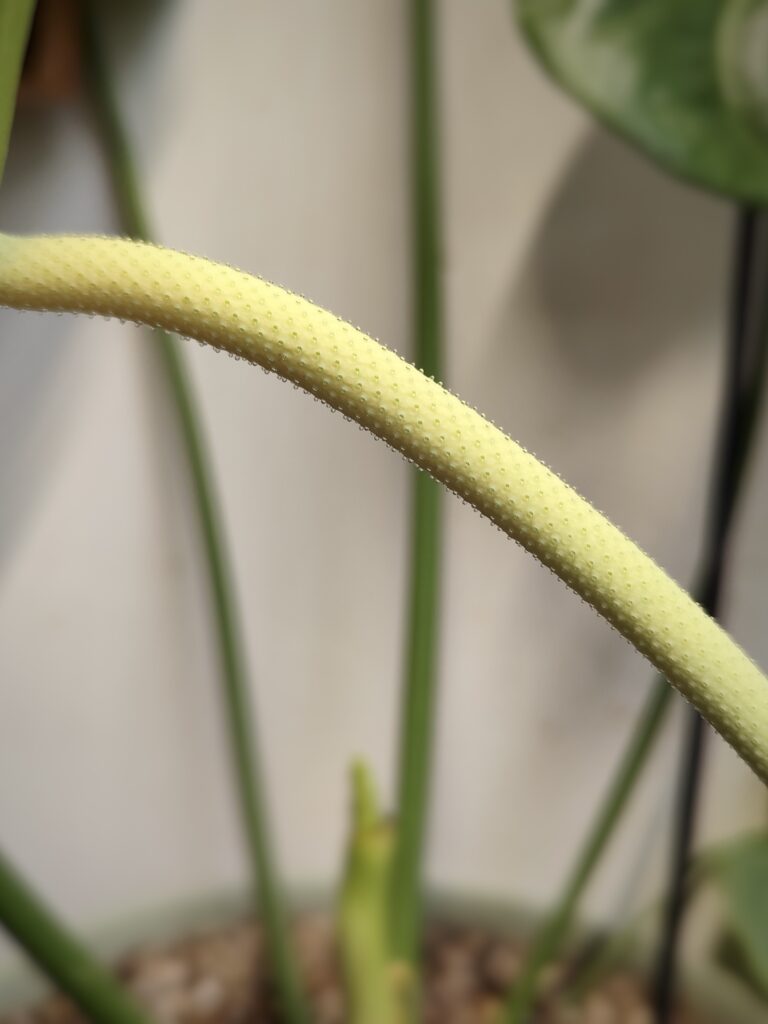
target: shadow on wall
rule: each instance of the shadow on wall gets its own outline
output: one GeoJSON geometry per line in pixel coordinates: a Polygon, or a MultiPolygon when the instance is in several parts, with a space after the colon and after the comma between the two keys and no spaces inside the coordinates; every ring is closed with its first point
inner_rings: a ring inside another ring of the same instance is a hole
{"type": "Polygon", "coordinates": [[[730,244],[728,205],[663,174],[631,148],[601,130],[591,134],[575,156],[540,223],[525,273],[514,302],[547,327],[547,337],[577,389],[631,388],[672,346],[698,346],[722,319],[730,244]]]}
{"type": "MultiPolygon", "coordinates": [[[[718,370],[725,330],[733,215],[730,205],[665,176],[631,148],[601,131],[591,132],[566,169],[528,244],[526,263],[499,304],[484,373],[491,409],[516,437],[531,439],[539,454],[589,496],[592,473],[583,474],[583,442],[596,442],[594,457],[602,456],[620,474],[614,489],[620,505],[621,472],[616,463],[630,461],[634,473],[653,469],[663,477],[665,452],[707,469],[718,394],[718,370]]],[[[606,465],[599,458],[594,471],[605,472],[606,465]]],[[[599,486],[594,501],[605,489],[599,486]]]]}
{"type": "MultiPolygon", "coordinates": [[[[601,130],[594,130],[576,151],[540,220],[528,247],[526,263],[500,307],[494,327],[495,344],[489,358],[497,361],[494,376],[498,383],[514,377],[499,372],[499,365],[522,366],[532,375],[525,391],[552,396],[558,404],[557,423],[567,419],[571,430],[596,417],[611,421],[628,395],[640,393],[670,363],[711,359],[724,333],[732,218],[730,205],[666,176],[628,146],[601,130]]],[[[693,382],[679,396],[686,402],[693,382]]]]}

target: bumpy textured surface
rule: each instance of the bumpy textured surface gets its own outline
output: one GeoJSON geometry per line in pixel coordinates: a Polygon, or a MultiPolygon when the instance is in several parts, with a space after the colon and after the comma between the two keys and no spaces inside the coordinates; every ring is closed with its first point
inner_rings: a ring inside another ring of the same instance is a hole
{"type": "Polygon", "coordinates": [[[738,646],[653,561],[551,471],[482,416],[373,339],[302,298],[235,269],[167,249],[119,239],[84,237],[0,237],[0,303],[17,308],[92,313],[163,327],[247,359],[291,381],[365,427],[465,499],[538,558],[609,621],[691,701],[764,780],[768,783],[768,681],[738,646]]]}

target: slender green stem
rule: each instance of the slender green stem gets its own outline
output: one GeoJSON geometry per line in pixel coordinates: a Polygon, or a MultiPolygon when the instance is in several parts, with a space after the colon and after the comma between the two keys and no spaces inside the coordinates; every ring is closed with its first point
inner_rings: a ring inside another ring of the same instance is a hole
{"type": "Polygon", "coordinates": [[[541,970],[559,951],[571,927],[579,901],[619,821],[631,793],[657,737],[661,725],[671,701],[672,690],[663,678],[659,677],[650,693],[615,776],[553,912],[549,916],[535,940],[522,973],[510,993],[507,1018],[509,1024],[520,1024],[527,1019],[534,1001],[541,970]]]}
{"type": "MultiPolygon", "coordinates": [[[[559,987],[558,996],[566,998],[569,1004],[577,1006],[612,969],[626,963],[632,954],[633,946],[637,947],[642,932],[654,923],[655,919],[661,919],[664,910],[663,898],[658,898],[634,913],[632,917],[619,928],[597,934],[577,956],[569,968],[563,984],[559,987]]],[[[700,892],[707,877],[705,866],[709,857],[716,853],[721,844],[716,842],[712,848],[708,847],[693,854],[690,870],[689,898],[692,898],[700,892]]]]}
{"type": "Polygon", "coordinates": [[[62,991],[69,995],[90,1020],[107,1024],[150,1024],[150,1019],[121,988],[119,984],[58,920],[4,856],[0,853],[0,919],[7,930],[62,991]]]}
{"type": "Polygon", "coordinates": [[[443,369],[442,336],[442,297],[439,156],[439,108],[436,57],[437,19],[433,0],[415,0],[411,5],[411,58],[412,102],[411,128],[414,298],[415,362],[423,372],[439,380],[443,369]]]}
{"type": "MultiPolygon", "coordinates": [[[[399,958],[413,962],[417,955],[421,932],[423,855],[430,791],[437,672],[441,532],[441,497],[438,483],[417,470],[414,475],[412,500],[410,588],[406,664],[401,725],[398,795],[398,840],[393,878],[392,931],[394,951],[399,958]]],[[[412,75],[413,243],[415,362],[427,375],[440,380],[442,369],[442,301],[439,264],[439,219],[437,113],[434,50],[435,36],[432,0],[415,0],[412,4],[412,75]]]]}
{"type": "MultiPolygon", "coordinates": [[[[243,826],[251,860],[253,880],[266,933],[268,948],[285,1018],[294,1024],[299,1024],[309,1018],[290,935],[270,838],[269,819],[256,740],[252,727],[245,657],[237,626],[236,606],[212,477],[196,405],[183,361],[173,336],[160,329],[154,331],[169,390],[177,412],[196,505],[211,592],[234,765],[239,792],[243,826]]],[[[92,11],[86,18],[86,49],[90,92],[121,213],[123,229],[133,237],[148,241],[151,235],[128,139],[120,118],[92,11]]]]}
{"type": "Polygon", "coordinates": [[[642,930],[648,927],[659,914],[662,905],[655,901],[634,914],[629,921],[623,922],[619,928],[604,932],[596,937],[570,967],[564,985],[558,990],[558,997],[571,1006],[578,1006],[600,983],[613,969],[630,961],[633,953],[639,948],[639,941],[642,930]]]}

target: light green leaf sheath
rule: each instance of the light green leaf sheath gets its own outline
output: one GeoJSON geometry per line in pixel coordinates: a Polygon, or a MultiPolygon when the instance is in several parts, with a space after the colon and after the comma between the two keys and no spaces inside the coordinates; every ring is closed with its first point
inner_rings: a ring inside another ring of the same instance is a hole
{"type": "Polygon", "coordinates": [[[551,471],[472,408],[370,337],[306,300],[238,270],[151,245],[113,238],[75,237],[0,237],[0,303],[16,308],[97,314],[162,327],[237,355],[291,381],[360,424],[454,491],[526,548],[609,621],[688,698],[764,780],[768,783],[768,680],[730,638],[655,563],[551,471]]]}

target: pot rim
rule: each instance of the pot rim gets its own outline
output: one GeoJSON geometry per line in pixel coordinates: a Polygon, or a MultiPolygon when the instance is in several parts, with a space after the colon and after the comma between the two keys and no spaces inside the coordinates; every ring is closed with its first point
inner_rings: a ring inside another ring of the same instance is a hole
{"type": "MultiPolygon", "coordinates": [[[[162,905],[142,908],[103,925],[84,929],[83,934],[91,949],[98,950],[101,958],[109,963],[140,944],[172,942],[187,933],[225,925],[250,914],[251,902],[248,889],[241,886],[210,890],[202,895],[168,901],[162,905]]],[[[692,1007],[703,1015],[705,1020],[726,1021],[730,1024],[766,1024],[766,1007],[762,1002],[715,961],[710,959],[703,963],[681,966],[681,986],[692,1007]]],[[[426,904],[431,913],[451,923],[473,924],[499,931],[527,935],[541,920],[541,911],[509,898],[491,898],[487,894],[479,895],[466,888],[432,886],[426,892],[426,904]]],[[[28,1006],[48,992],[47,981],[21,951],[18,958],[0,969],[0,1013],[28,1006]]],[[[292,886],[289,891],[291,905],[301,911],[327,909],[329,905],[329,888],[317,886],[292,886]]],[[[621,959],[630,967],[647,968],[652,961],[652,942],[642,936],[621,959]]],[[[600,932],[595,929],[577,928],[571,941],[600,932]]]]}

